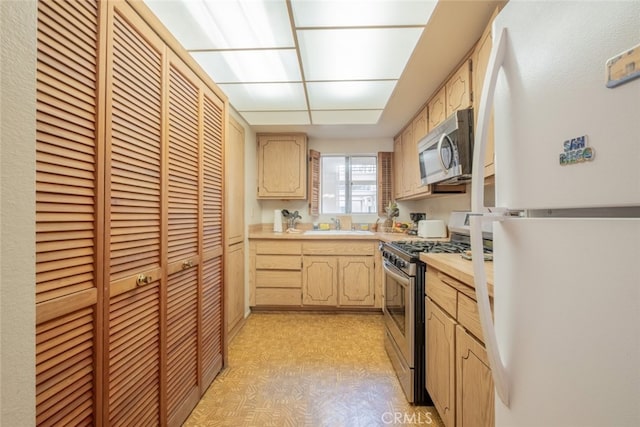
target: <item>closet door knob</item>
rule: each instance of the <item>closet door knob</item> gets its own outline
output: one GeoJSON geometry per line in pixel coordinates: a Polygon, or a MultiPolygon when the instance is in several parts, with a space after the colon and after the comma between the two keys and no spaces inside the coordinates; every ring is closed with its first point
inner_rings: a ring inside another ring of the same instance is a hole
{"type": "Polygon", "coordinates": [[[193,264],[192,260],[187,260],[182,263],[182,270],[190,268],[194,265],[193,264]]]}
{"type": "Polygon", "coordinates": [[[148,276],[144,274],[139,274],[136,280],[136,284],[139,286],[145,285],[151,283],[153,279],[152,280],[152,276],[148,276]]]}

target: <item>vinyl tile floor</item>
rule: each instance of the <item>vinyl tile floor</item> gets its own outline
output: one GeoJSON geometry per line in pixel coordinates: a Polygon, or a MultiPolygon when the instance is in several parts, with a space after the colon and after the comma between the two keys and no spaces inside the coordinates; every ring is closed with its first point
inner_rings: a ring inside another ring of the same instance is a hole
{"type": "Polygon", "coordinates": [[[188,427],[219,426],[251,426],[260,427],[301,426],[354,427],[415,425],[442,427],[442,422],[434,407],[414,406],[407,402],[384,348],[382,315],[375,314],[261,313],[251,313],[243,327],[231,343],[228,350],[228,364],[213,382],[184,425],[188,427]]]}

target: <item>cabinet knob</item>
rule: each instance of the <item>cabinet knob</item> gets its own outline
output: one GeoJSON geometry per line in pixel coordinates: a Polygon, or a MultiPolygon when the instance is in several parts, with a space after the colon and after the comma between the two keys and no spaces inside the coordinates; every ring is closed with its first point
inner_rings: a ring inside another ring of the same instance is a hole
{"type": "Polygon", "coordinates": [[[142,286],[150,283],[153,281],[152,276],[143,274],[139,274],[136,280],[136,284],[139,286],[142,286]]]}
{"type": "Polygon", "coordinates": [[[192,267],[193,265],[193,264],[192,260],[187,260],[182,263],[182,269],[184,270],[192,267]]]}

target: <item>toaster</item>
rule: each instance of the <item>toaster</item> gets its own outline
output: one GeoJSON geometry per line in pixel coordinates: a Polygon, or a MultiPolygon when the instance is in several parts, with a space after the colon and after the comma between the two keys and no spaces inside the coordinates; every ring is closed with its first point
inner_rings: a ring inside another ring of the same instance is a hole
{"type": "Polygon", "coordinates": [[[445,224],[443,220],[420,220],[418,223],[418,236],[425,238],[447,238],[447,230],[445,224]]]}

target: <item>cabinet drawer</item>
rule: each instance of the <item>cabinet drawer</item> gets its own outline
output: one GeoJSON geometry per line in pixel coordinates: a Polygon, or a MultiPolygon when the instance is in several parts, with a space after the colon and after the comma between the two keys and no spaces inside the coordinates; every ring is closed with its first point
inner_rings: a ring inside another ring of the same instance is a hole
{"type": "Polygon", "coordinates": [[[341,241],[326,242],[308,241],[303,243],[303,253],[311,255],[369,255],[373,256],[375,252],[375,243],[371,242],[346,241],[341,241]]]}
{"type": "Polygon", "coordinates": [[[302,277],[301,271],[264,270],[257,270],[255,275],[256,279],[256,287],[259,288],[271,287],[290,288],[294,288],[301,289],[302,277]]]}
{"type": "Polygon", "coordinates": [[[459,294],[458,299],[457,318],[458,322],[472,334],[483,342],[482,327],[479,318],[479,314],[476,301],[463,294],[459,294]]]}
{"type": "Polygon", "coordinates": [[[255,295],[256,305],[295,306],[300,306],[302,299],[300,289],[274,288],[258,288],[255,295]]]}
{"type": "Polygon", "coordinates": [[[256,269],[258,270],[262,269],[269,270],[301,270],[301,258],[297,255],[292,256],[284,255],[258,255],[256,258],[256,269]]]}
{"type": "Polygon", "coordinates": [[[301,254],[301,242],[290,241],[274,240],[267,241],[256,241],[256,253],[259,254],[301,254]]]}
{"type": "Polygon", "coordinates": [[[442,274],[441,273],[427,265],[426,282],[426,295],[434,301],[450,315],[454,318],[456,317],[457,301],[457,290],[448,285],[441,280],[442,274]]]}

